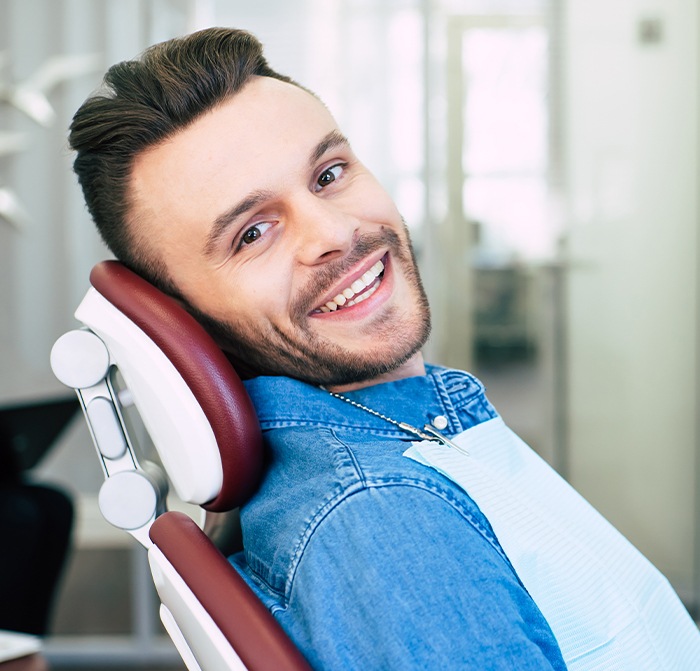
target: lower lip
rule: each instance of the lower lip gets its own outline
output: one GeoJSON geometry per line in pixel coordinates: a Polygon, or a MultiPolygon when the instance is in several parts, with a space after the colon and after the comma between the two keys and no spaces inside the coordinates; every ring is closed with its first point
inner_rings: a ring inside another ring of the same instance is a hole
{"type": "Polygon", "coordinates": [[[316,318],[329,319],[337,320],[340,319],[354,319],[363,318],[374,311],[390,296],[393,285],[393,275],[388,253],[381,259],[384,265],[384,269],[379,284],[372,294],[372,295],[356,304],[349,307],[345,307],[331,312],[326,312],[313,313],[309,316],[316,318]]]}

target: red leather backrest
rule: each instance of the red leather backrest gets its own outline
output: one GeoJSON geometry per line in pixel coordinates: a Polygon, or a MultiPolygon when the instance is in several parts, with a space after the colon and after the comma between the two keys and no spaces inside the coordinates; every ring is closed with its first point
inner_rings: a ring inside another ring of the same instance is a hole
{"type": "Polygon", "coordinates": [[[263,458],[261,430],[252,404],[242,383],[228,359],[200,324],[177,302],[117,261],[105,261],[96,265],[91,272],[90,281],[94,288],[149,336],[176,368],[196,398],[210,423],[218,444],[223,468],[223,484],[220,494],[204,506],[208,511],[224,511],[237,507],[246,501],[257,487],[261,475],[263,458]]]}
{"type": "Polygon", "coordinates": [[[191,519],[182,513],[170,512],[157,518],[150,530],[150,537],[183,579],[232,646],[249,671],[311,671],[309,665],[272,615],[239,575],[191,519]]]}

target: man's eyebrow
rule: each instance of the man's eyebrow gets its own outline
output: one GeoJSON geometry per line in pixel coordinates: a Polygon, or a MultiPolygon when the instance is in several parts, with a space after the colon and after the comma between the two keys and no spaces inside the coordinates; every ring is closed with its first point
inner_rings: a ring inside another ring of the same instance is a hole
{"type": "Polygon", "coordinates": [[[333,148],[340,146],[345,146],[349,147],[349,141],[340,131],[336,129],[327,134],[318,144],[312,152],[309,159],[309,163],[312,167],[326,152],[333,148]]]}
{"type": "Polygon", "coordinates": [[[213,256],[219,241],[225,234],[229,228],[239,217],[266,200],[272,197],[272,193],[268,191],[255,191],[227,211],[218,216],[213,223],[204,246],[204,255],[208,257],[213,256]]]}

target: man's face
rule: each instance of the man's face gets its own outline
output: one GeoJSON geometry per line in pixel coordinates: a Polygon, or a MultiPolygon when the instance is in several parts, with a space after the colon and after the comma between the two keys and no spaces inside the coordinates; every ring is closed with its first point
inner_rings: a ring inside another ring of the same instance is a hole
{"type": "Polygon", "coordinates": [[[270,78],[255,77],[238,93],[172,137],[137,157],[131,174],[132,232],[142,252],[158,255],[184,299],[243,369],[258,374],[283,374],[317,384],[336,386],[371,380],[407,363],[423,345],[430,329],[427,303],[418,277],[405,226],[390,197],[355,156],[330,114],[316,98],[299,88],[270,78]]]}

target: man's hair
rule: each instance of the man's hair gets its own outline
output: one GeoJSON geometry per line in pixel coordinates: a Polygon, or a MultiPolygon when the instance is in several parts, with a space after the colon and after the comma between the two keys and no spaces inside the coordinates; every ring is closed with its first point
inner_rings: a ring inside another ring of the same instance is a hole
{"type": "Polygon", "coordinates": [[[108,70],[99,89],[87,99],[75,114],[70,129],[69,144],[77,153],[74,166],[89,211],[104,241],[117,258],[165,291],[178,294],[152,244],[140,244],[135,230],[131,208],[129,185],[134,160],[141,152],[162,142],[241,89],[252,76],[266,76],[297,85],[293,80],[272,70],[265,60],[261,43],[247,31],[224,28],[211,28],[151,46],[137,59],[118,63],[108,70]]]}

